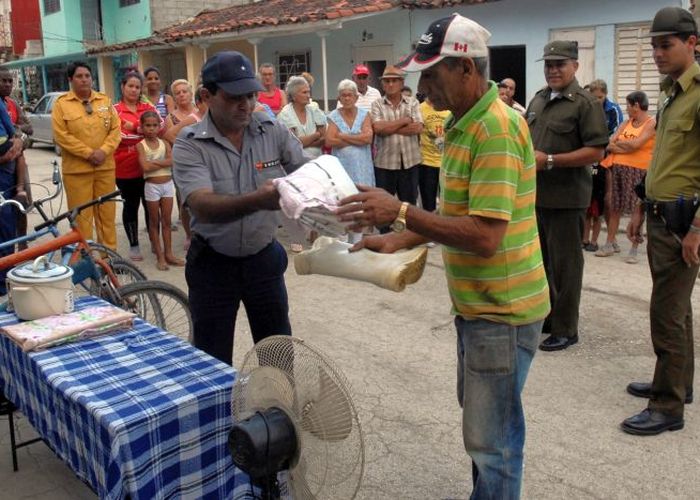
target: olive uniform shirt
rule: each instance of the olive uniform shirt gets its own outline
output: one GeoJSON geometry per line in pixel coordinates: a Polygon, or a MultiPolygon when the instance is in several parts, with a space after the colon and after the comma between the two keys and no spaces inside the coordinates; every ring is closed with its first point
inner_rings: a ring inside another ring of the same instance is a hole
{"type": "MultiPolygon", "coordinates": [[[[656,144],[650,166],[646,178],[646,194],[649,199],[660,201],[674,201],[682,195],[686,199],[692,199],[695,195],[700,196],[700,65],[696,62],[674,82],[670,77],[666,77],[661,84],[660,111],[656,134],[656,144]]],[[[700,218],[700,208],[694,217],[700,218]]]]}
{"type": "MultiPolygon", "coordinates": [[[[553,99],[551,90],[548,86],[538,92],[527,107],[526,118],[530,129],[535,150],[550,154],[568,153],[584,147],[605,147],[608,142],[608,129],[603,107],[594,96],[580,87],[575,79],[553,99]]],[[[585,208],[590,205],[592,185],[591,170],[588,164],[580,167],[567,167],[538,171],[536,206],[543,208],[585,208]]]]}

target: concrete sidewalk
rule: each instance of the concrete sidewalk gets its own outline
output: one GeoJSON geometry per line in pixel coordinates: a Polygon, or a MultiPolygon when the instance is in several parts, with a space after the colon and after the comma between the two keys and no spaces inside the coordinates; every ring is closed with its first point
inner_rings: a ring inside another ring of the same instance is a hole
{"type": "MultiPolygon", "coordinates": [[[[650,379],[655,364],[648,331],[648,304],[652,282],[643,254],[638,265],[629,265],[623,261],[630,244],[619,237],[623,253],[600,259],[587,252],[579,344],[563,352],[536,354],[523,397],[528,427],[523,499],[700,499],[700,402],[686,406],[686,429],[653,437],[634,437],[620,432],[619,422],[644,408],[646,402],[624,393],[628,381],[650,379]]],[[[319,276],[297,276],[291,264],[287,273],[293,333],[321,348],[337,363],[350,381],[365,433],[366,459],[365,475],[359,499],[468,499],[471,490],[470,463],[462,446],[460,412],[455,395],[456,341],[439,246],[430,250],[428,264],[422,280],[401,293],[389,292],[367,284],[319,276]]],[[[20,472],[12,472],[6,416],[0,420],[0,469],[1,499],[70,499],[95,497],[42,443],[19,450],[20,472]]],[[[31,150],[27,152],[33,181],[49,185],[51,155],[48,150],[31,150]]],[[[146,261],[138,264],[150,278],[166,280],[185,289],[183,270],[157,271],[153,257],[145,251],[146,261]]],[[[252,344],[247,323],[242,312],[237,323],[234,361],[239,362],[252,344]]],[[[35,436],[25,418],[20,418],[18,428],[22,438],[35,436]]],[[[697,286],[693,299],[696,325],[700,320],[700,293],[697,286]]],[[[177,255],[182,255],[183,230],[174,234],[177,255]]],[[[125,239],[120,225],[120,251],[126,255],[125,239]]],[[[143,245],[147,248],[147,234],[142,232],[143,245]]]]}

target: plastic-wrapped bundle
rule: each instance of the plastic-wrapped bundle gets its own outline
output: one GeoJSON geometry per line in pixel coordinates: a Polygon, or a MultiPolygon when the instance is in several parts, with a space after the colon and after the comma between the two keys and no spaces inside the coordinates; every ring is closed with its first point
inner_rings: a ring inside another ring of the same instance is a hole
{"type": "Polygon", "coordinates": [[[357,188],[337,158],[330,155],[323,155],[305,164],[287,176],[273,180],[276,188],[280,194],[280,205],[283,212],[288,218],[295,220],[325,236],[337,237],[346,233],[351,222],[340,222],[334,212],[339,208],[339,201],[348,196],[358,193],[357,188]]]}

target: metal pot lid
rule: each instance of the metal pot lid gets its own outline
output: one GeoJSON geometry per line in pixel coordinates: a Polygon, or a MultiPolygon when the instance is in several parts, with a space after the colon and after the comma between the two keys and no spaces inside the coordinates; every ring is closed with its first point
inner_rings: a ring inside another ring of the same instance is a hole
{"type": "Polygon", "coordinates": [[[29,262],[21,265],[14,268],[8,273],[14,277],[24,280],[34,280],[39,281],[50,280],[52,281],[58,278],[73,275],[73,270],[69,267],[51,262],[44,261],[36,267],[34,262],[29,262]]]}

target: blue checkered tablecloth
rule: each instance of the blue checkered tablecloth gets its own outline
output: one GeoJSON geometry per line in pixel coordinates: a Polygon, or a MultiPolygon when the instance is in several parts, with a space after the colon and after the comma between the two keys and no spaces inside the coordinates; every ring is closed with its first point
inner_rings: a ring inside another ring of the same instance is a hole
{"type": "MultiPolygon", "coordinates": [[[[138,319],[133,329],[122,333],[55,347],[37,353],[25,353],[6,336],[0,334],[0,382],[7,397],[19,407],[39,434],[62,460],[102,498],[117,499],[128,497],[132,499],[209,498],[214,499],[247,498],[250,491],[249,478],[233,466],[227,446],[228,431],[231,425],[230,404],[231,389],[236,375],[235,370],[174,337],[138,319]]],[[[77,308],[101,304],[100,299],[87,298],[77,301],[77,308]]],[[[0,314],[0,326],[18,322],[13,314],[0,314]]]]}

